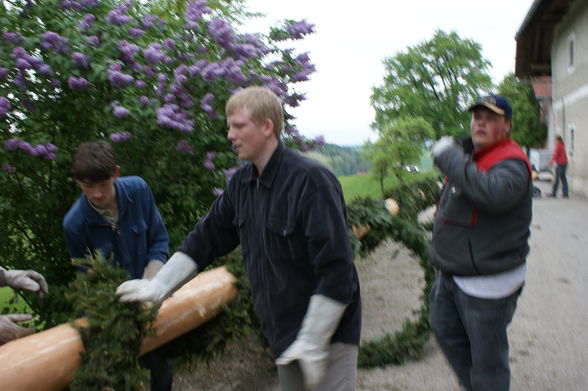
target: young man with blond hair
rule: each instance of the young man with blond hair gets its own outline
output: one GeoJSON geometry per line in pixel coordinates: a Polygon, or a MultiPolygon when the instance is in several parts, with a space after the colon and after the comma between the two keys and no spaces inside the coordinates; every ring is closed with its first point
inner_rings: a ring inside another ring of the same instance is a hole
{"type": "Polygon", "coordinates": [[[284,117],[281,100],[270,90],[260,87],[249,87],[234,94],[226,104],[228,136],[239,159],[250,162],[235,172],[224,192],[215,202],[206,216],[202,218],[168,262],[152,280],[127,281],[117,289],[123,301],[161,301],[199,271],[204,269],[217,257],[228,253],[241,244],[246,272],[251,284],[254,304],[270,348],[277,359],[279,383],[282,391],[315,390],[348,391],[355,390],[357,357],[361,323],[361,310],[359,284],[348,234],[345,205],[341,188],[335,176],[324,167],[285,147],[280,140],[284,117]]]}

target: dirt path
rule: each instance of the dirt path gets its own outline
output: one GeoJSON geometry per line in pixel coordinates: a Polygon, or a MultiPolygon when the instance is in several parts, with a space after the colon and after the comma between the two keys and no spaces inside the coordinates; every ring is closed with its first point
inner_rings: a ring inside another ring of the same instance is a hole
{"type": "MultiPolygon", "coordinates": [[[[512,391],[588,391],[588,298],[588,200],[573,196],[568,200],[543,198],[535,201],[529,262],[529,276],[509,332],[511,343],[512,391]]],[[[361,283],[364,308],[362,340],[397,330],[420,304],[423,280],[419,265],[401,245],[393,242],[385,242],[369,257],[356,262],[361,283]]],[[[271,358],[251,340],[233,344],[225,354],[210,364],[187,365],[177,369],[173,389],[180,391],[204,390],[217,391],[277,391],[277,377],[271,358]]],[[[402,366],[391,365],[384,368],[358,370],[358,391],[456,391],[460,390],[453,374],[432,337],[425,347],[424,357],[420,361],[409,362],[402,366]]]]}

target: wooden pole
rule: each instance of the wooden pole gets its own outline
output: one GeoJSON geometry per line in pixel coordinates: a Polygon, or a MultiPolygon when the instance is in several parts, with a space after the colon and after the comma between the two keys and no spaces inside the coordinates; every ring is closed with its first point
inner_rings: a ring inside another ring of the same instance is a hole
{"type": "MultiPolygon", "coordinates": [[[[41,332],[12,341],[0,347],[0,388],[4,390],[19,391],[56,391],[64,389],[73,379],[76,371],[81,365],[80,354],[83,350],[83,345],[78,333],[70,324],[63,324],[41,332]]],[[[143,341],[141,354],[146,353],[215,317],[226,304],[236,296],[235,277],[222,266],[211,271],[203,272],[190,281],[163,302],[154,324],[156,335],[143,341]]],[[[88,323],[84,317],[75,321],[82,326],[88,323]]]]}

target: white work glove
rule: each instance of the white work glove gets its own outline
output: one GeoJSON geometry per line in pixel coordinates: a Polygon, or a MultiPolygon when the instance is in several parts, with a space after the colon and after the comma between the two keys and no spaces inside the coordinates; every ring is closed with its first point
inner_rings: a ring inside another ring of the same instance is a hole
{"type": "Polygon", "coordinates": [[[176,290],[198,273],[198,268],[196,262],[189,256],[181,252],[176,252],[171,257],[151,280],[143,279],[130,280],[123,283],[116,289],[116,294],[120,296],[119,301],[123,302],[136,301],[146,301],[155,303],[159,303],[169,296],[176,290]]]}
{"type": "Polygon", "coordinates": [[[7,270],[3,268],[0,268],[0,286],[5,286],[7,285],[14,289],[21,289],[36,292],[40,299],[48,293],[48,286],[43,276],[39,273],[32,270],[7,270]]]}
{"type": "Polygon", "coordinates": [[[454,139],[450,136],[444,136],[434,143],[431,150],[431,154],[433,158],[437,157],[446,150],[452,145],[454,144],[454,139]]]}
{"type": "Polygon", "coordinates": [[[164,264],[162,261],[158,260],[150,260],[144,269],[144,272],[141,279],[145,279],[149,280],[153,278],[163,266],[164,264]]]}
{"type": "Polygon", "coordinates": [[[329,362],[329,350],[331,338],[338,326],[347,305],[341,303],[326,296],[317,294],[311,297],[308,309],[302,323],[302,326],[295,340],[282,354],[276,361],[276,365],[287,365],[298,359],[304,377],[306,386],[312,390],[316,387],[323,381],[326,374],[329,362]]]}
{"type": "Polygon", "coordinates": [[[17,325],[16,322],[23,322],[32,320],[32,315],[28,314],[13,314],[11,315],[0,315],[0,345],[4,344],[10,341],[35,333],[35,328],[28,328],[22,327],[17,325]]]}

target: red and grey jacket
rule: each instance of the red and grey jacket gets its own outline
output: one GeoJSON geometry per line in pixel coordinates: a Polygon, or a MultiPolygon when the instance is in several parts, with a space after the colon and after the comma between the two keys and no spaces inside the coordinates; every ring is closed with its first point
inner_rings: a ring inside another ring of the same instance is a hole
{"type": "Polygon", "coordinates": [[[435,219],[430,260],[431,264],[445,273],[464,276],[477,275],[489,275],[509,270],[525,262],[529,250],[528,239],[530,234],[529,225],[532,217],[531,166],[525,154],[517,144],[508,137],[488,147],[482,148],[471,155],[457,145],[451,147],[435,158],[435,163],[448,178],[442,191],[435,219]]]}

